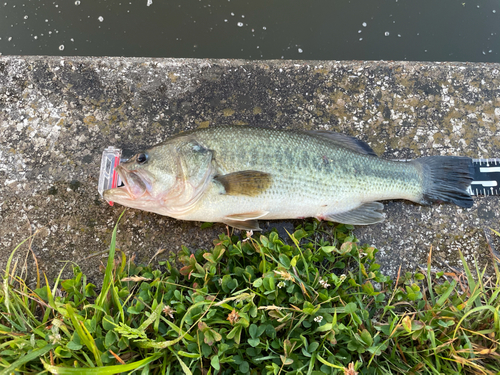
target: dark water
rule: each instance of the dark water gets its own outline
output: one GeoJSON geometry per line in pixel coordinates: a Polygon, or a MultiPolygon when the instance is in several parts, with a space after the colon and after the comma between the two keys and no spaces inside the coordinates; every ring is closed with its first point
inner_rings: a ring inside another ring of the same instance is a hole
{"type": "Polygon", "coordinates": [[[155,0],[148,6],[149,0],[0,0],[0,53],[22,55],[63,55],[130,56],[268,59],[389,60],[465,61],[500,62],[500,0],[389,0],[254,0],[250,1],[224,0],[155,0]]]}

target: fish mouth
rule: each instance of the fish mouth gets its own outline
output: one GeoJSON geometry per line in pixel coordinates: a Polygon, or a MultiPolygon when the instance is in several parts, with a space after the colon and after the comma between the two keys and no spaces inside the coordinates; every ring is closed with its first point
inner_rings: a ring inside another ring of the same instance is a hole
{"type": "Polygon", "coordinates": [[[139,199],[144,200],[144,199],[148,200],[152,199],[151,195],[152,187],[151,179],[144,175],[143,171],[129,170],[120,165],[116,169],[116,170],[123,184],[122,186],[121,186],[104,191],[103,196],[107,201],[111,201],[119,203],[134,201],[139,199]]]}

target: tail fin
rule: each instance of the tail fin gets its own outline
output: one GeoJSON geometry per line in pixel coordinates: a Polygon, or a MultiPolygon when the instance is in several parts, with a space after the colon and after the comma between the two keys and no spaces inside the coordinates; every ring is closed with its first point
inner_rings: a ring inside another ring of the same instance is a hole
{"type": "Polygon", "coordinates": [[[472,174],[469,168],[472,164],[472,160],[466,157],[444,156],[433,156],[429,157],[425,157],[414,160],[414,162],[420,164],[422,168],[424,178],[423,185],[424,190],[422,199],[419,203],[428,205],[434,202],[446,202],[453,203],[461,207],[467,208],[472,207],[473,203],[472,197],[467,191],[473,179],[472,174]]]}

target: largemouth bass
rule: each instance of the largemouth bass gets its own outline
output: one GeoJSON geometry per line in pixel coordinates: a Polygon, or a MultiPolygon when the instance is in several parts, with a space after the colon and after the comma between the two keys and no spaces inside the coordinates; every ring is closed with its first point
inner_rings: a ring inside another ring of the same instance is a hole
{"type": "Polygon", "coordinates": [[[119,165],[116,170],[124,183],[123,187],[105,190],[104,199],[130,207],[169,216],[177,219],[225,223],[236,228],[248,230],[259,230],[257,219],[289,219],[311,217],[347,224],[362,225],[377,223],[384,220],[382,200],[403,199],[426,205],[436,202],[450,202],[462,207],[472,207],[473,201],[467,190],[472,181],[469,166],[471,159],[465,157],[445,156],[424,157],[408,162],[391,161],[379,158],[367,144],[354,138],[328,131],[310,131],[282,130],[245,126],[221,126],[194,130],[176,135],[119,165]]]}

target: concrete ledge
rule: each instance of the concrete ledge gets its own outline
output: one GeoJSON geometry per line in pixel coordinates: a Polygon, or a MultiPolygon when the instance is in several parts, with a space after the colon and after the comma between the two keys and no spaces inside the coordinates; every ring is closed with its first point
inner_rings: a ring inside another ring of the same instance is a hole
{"type": "MultiPolygon", "coordinates": [[[[284,128],[329,129],[359,137],[368,142],[381,156],[389,158],[411,158],[427,155],[463,155],[473,157],[500,157],[500,64],[385,62],[195,60],[189,59],[47,57],[0,56],[0,268],[4,268],[10,251],[33,232],[39,231],[30,246],[51,280],[60,270],[65,260],[78,262],[94,282],[99,282],[99,256],[90,257],[107,249],[112,228],[123,207],[110,207],[97,196],[97,181],[102,149],[110,144],[134,151],[153,145],[178,132],[198,127],[225,124],[261,125],[284,128]]],[[[467,210],[448,205],[424,207],[404,202],[390,202],[386,204],[387,221],[382,224],[356,229],[359,238],[380,248],[379,257],[387,272],[395,273],[400,264],[407,270],[424,263],[432,245],[434,265],[440,268],[459,266],[457,250],[462,250],[468,259],[477,258],[486,263],[490,258],[487,242],[488,227],[500,229],[500,205],[498,197],[476,198],[474,207],[467,210]]],[[[225,228],[221,225],[201,231],[198,223],[183,222],[139,211],[128,210],[120,226],[118,246],[127,253],[136,253],[139,261],[148,261],[159,248],[176,251],[184,244],[191,248],[208,247],[215,235],[225,228]]],[[[28,260],[27,268],[32,274],[33,262],[28,260]]]]}

